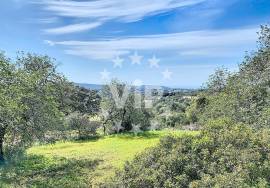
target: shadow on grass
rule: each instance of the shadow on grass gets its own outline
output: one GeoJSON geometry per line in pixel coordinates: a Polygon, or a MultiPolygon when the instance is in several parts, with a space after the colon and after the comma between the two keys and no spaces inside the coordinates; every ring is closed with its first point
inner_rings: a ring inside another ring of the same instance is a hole
{"type": "MultiPolygon", "coordinates": [[[[107,136],[110,137],[114,137],[122,139],[148,139],[159,138],[161,137],[160,133],[151,131],[145,131],[137,134],[130,132],[117,133],[109,135],[107,136]]],[[[72,141],[76,143],[94,142],[98,141],[98,140],[106,138],[106,136],[94,136],[96,137],[91,137],[84,139],[79,139],[72,141]]]]}
{"type": "Polygon", "coordinates": [[[161,137],[160,133],[156,132],[144,131],[145,132],[141,132],[136,134],[131,132],[116,134],[111,135],[110,137],[116,137],[122,139],[148,139],[159,138],[161,137]]]}
{"type": "Polygon", "coordinates": [[[67,159],[62,158],[52,159],[46,158],[42,156],[36,155],[32,155],[23,160],[18,162],[15,164],[7,164],[1,167],[0,168],[0,185],[8,185],[11,187],[47,187],[45,188],[56,187],[91,187],[91,183],[94,177],[91,174],[102,160],[89,160],[81,159],[83,160],[67,159]]]}
{"type": "Polygon", "coordinates": [[[95,142],[99,140],[100,139],[104,138],[104,136],[102,136],[96,135],[98,136],[93,136],[85,138],[79,138],[71,141],[77,143],[91,142],[95,142]]]}

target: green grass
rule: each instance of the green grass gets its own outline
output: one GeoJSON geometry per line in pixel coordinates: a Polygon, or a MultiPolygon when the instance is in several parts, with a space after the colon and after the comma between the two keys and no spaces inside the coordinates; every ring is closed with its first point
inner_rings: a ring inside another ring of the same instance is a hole
{"type": "Polygon", "coordinates": [[[125,134],[113,135],[91,140],[85,141],[61,142],[51,145],[36,146],[27,150],[27,157],[21,161],[14,164],[7,165],[4,167],[0,168],[0,179],[1,187],[13,187],[17,186],[22,187],[98,187],[102,182],[106,182],[111,177],[112,177],[117,169],[121,169],[126,161],[133,159],[135,155],[143,151],[147,148],[154,146],[158,143],[160,138],[166,135],[173,134],[179,136],[186,134],[196,134],[196,132],[180,131],[168,131],[156,131],[143,133],[136,136],[132,134],[125,134]]]}

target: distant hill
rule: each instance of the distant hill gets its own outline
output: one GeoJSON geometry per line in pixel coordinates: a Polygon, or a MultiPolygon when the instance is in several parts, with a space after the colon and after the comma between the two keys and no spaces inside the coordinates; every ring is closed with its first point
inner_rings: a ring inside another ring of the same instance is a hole
{"type": "MultiPolygon", "coordinates": [[[[81,83],[77,83],[75,84],[81,87],[83,87],[87,89],[96,90],[101,90],[103,86],[104,85],[94,84],[81,83]]],[[[141,86],[136,87],[140,90],[144,90],[147,86],[148,87],[155,89],[159,89],[161,88],[163,90],[170,91],[174,89],[168,87],[162,86],[149,86],[143,85],[141,86]]]]}
{"type": "Polygon", "coordinates": [[[77,85],[84,88],[92,90],[101,90],[103,86],[104,85],[94,84],[80,83],[76,83],[76,85],[77,85]]]}
{"type": "MultiPolygon", "coordinates": [[[[148,85],[145,85],[141,86],[136,87],[143,92],[146,87],[149,87],[153,89],[160,89],[160,87],[163,91],[172,92],[183,92],[194,91],[197,89],[192,89],[176,88],[172,88],[164,86],[154,86],[148,85]]],[[[81,83],[77,83],[75,84],[81,87],[83,87],[87,89],[96,90],[101,90],[104,85],[98,84],[93,84],[81,83]]]]}

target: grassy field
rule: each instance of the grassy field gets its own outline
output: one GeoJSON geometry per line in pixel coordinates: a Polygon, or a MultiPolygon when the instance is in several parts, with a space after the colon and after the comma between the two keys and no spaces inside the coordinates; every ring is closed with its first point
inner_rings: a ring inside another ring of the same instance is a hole
{"type": "Polygon", "coordinates": [[[179,136],[186,134],[196,134],[196,132],[180,131],[155,131],[151,132],[146,132],[136,136],[132,134],[125,134],[113,135],[86,141],[60,142],[52,145],[36,146],[27,150],[27,157],[23,160],[15,164],[6,165],[5,167],[0,168],[0,187],[98,187],[109,178],[113,176],[116,170],[121,168],[125,162],[125,161],[130,160],[137,154],[149,147],[155,146],[159,141],[160,138],[166,135],[173,134],[179,136]]]}

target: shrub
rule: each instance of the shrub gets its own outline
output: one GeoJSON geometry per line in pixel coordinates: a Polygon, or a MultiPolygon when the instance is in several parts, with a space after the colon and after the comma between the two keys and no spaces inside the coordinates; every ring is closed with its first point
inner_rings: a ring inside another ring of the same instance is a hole
{"type": "Polygon", "coordinates": [[[270,26],[261,26],[261,30],[259,33],[258,48],[254,51],[247,54],[243,61],[239,66],[239,72],[229,72],[225,69],[218,69],[209,79],[207,86],[198,99],[205,99],[192,104],[188,114],[191,119],[193,118],[201,124],[203,124],[209,119],[224,117],[228,117],[238,122],[244,123],[250,126],[255,127],[258,129],[268,127],[269,129],[269,118],[270,94],[269,90],[270,76],[269,78],[270,70],[270,26]]]}
{"type": "Polygon", "coordinates": [[[242,124],[236,124],[228,120],[216,120],[211,122],[196,136],[184,136],[180,138],[171,136],[164,138],[158,146],[148,150],[144,153],[138,156],[131,162],[127,162],[123,170],[119,172],[114,180],[115,186],[124,187],[169,187],[261,187],[265,187],[270,186],[270,130],[265,130],[255,131],[242,124]]]}
{"type": "Polygon", "coordinates": [[[79,113],[72,113],[68,118],[68,123],[69,127],[73,130],[76,130],[78,133],[79,139],[83,139],[87,138],[91,136],[95,136],[97,134],[97,130],[99,126],[99,122],[94,121],[90,121],[88,117],[79,113]]]}
{"type": "Polygon", "coordinates": [[[185,114],[186,113],[171,113],[173,114],[169,114],[166,116],[161,116],[157,118],[159,122],[164,126],[162,127],[182,127],[184,125],[188,125],[190,123],[187,118],[185,114]]]}

